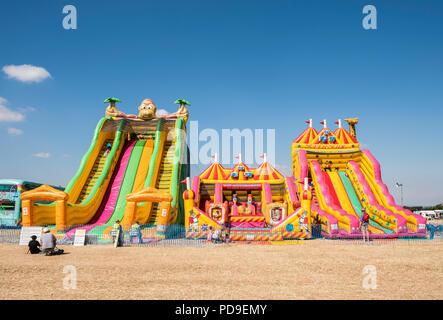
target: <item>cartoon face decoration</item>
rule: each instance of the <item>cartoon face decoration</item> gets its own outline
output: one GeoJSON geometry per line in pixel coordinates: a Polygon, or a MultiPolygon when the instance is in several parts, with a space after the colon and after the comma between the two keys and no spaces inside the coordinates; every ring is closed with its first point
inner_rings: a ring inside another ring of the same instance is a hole
{"type": "Polygon", "coordinates": [[[209,212],[210,216],[216,221],[220,223],[221,222],[225,219],[223,219],[224,215],[224,209],[221,205],[217,204],[212,204],[209,210],[209,212]]]}
{"type": "Polygon", "coordinates": [[[156,117],[156,113],[157,109],[152,100],[148,99],[144,99],[138,108],[139,112],[138,118],[144,120],[148,120],[153,119],[156,117]]]}
{"type": "Polygon", "coordinates": [[[273,221],[277,221],[281,220],[282,216],[282,209],[278,207],[276,207],[271,209],[271,218],[273,221]]]}
{"type": "Polygon", "coordinates": [[[220,220],[220,219],[222,215],[222,213],[220,209],[218,208],[214,208],[212,211],[212,216],[214,220],[220,220]]]}

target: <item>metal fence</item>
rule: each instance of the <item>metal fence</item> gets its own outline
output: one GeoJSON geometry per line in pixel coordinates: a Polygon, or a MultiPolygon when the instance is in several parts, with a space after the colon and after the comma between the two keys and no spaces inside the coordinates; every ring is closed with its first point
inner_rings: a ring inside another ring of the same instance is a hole
{"type": "MultiPolygon", "coordinates": [[[[209,241],[207,240],[208,230],[204,228],[195,230],[187,229],[182,225],[171,225],[167,227],[166,232],[159,235],[155,225],[141,225],[139,231],[135,231],[128,227],[123,228],[123,233],[119,245],[126,247],[135,246],[158,247],[189,247],[218,246],[234,243],[239,244],[270,244],[274,242],[283,242],[290,243],[298,240],[295,239],[286,239],[278,241],[269,240],[265,241],[248,240],[247,238],[242,241],[232,241],[229,229],[220,235],[220,239],[209,241]]],[[[113,245],[115,238],[110,226],[101,226],[91,230],[91,226],[77,226],[61,234],[57,234],[57,243],[60,245],[74,245],[74,228],[89,228],[85,240],[85,245],[113,245]]],[[[384,238],[371,237],[370,242],[365,242],[374,245],[393,244],[407,241],[410,243],[435,243],[443,240],[443,224],[430,222],[427,226],[426,238],[410,237],[384,238]]],[[[21,227],[3,227],[0,227],[0,243],[9,244],[18,244],[20,239],[21,227]]],[[[323,237],[317,232],[311,239],[302,241],[326,241],[330,243],[345,244],[363,244],[362,238],[338,237],[333,238],[323,237]]],[[[43,226],[47,227],[55,233],[54,226],[43,226]]]]}

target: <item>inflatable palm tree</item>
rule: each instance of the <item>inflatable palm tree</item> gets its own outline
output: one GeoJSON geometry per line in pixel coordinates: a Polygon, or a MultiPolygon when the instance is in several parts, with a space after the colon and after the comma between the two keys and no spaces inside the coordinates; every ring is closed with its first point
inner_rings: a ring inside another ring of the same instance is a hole
{"type": "Polygon", "coordinates": [[[119,116],[118,115],[118,111],[115,105],[117,102],[121,102],[121,100],[117,98],[113,97],[109,97],[103,102],[105,103],[109,103],[109,105],[106,109],[106,116],[115,117],[119,116]]]}
{"type": "Polygon", "coordinates": [[[121,102],[121,100],[115,97],[111,97],[107,98],[104,102],[105,103],[110,103],[111,107],[115,107],[115,105],[117,102],[121,102]]]}
{"type": "Polygon", "coordinates": [[[173,103],[181,105],[176,113],[178,117],[183,117],[187,123],[187,121],[189,116],[189,112],[186,106],[190,106],[191,105],[190,102],[184,99],[178,99],[173,103]]]}

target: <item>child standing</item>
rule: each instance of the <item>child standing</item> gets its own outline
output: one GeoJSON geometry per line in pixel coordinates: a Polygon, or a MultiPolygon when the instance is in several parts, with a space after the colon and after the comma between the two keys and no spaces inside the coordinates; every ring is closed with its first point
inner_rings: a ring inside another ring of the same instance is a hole
{"type": "Polygon", "coordinates": [[[209,229],[207,239],[208,242],[211,242],[212,241],[213,229],[212,225],[209,229]]]}

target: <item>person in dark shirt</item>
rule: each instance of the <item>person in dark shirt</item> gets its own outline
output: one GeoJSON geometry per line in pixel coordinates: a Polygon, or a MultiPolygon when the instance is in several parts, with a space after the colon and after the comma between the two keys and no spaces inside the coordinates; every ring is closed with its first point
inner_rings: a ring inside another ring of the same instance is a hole
{"type": "Polygon", "coordinates": [[[37,238],[38,237],[34,235],[30,237],[32,240],[28,242],[29,252],[32,254],[39,254],[41,251],[39,247],[40,247],[40,243],[36,240],[37,238]]]}
{"type": "Polygon", "coordinates": [[[103,156],[106,157],[111,150],[112,148],[112,144],[108,142],[106,145],[106,150],[103,156]]]}

